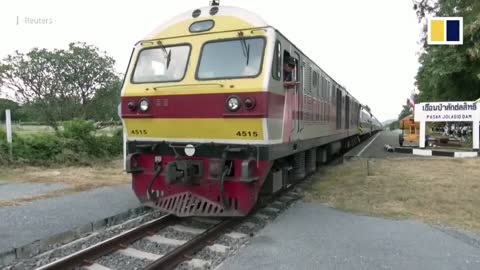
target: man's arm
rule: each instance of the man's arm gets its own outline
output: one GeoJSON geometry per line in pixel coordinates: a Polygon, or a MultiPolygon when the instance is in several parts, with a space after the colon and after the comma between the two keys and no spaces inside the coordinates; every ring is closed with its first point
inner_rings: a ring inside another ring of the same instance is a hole
{"type": "Polygon", "coordinates": [[[294,80],[291,81],[285,81],[284,83],[284,87],[289,88],[291,88],[296,87],[294,86],[301,83],[294,80]]]}

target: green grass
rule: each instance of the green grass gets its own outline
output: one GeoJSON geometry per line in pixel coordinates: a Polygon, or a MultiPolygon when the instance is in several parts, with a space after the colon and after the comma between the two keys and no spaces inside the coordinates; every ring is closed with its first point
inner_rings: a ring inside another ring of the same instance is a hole
{"type": "Polygon", "coordinates": [[[12,127],[12,131],[16,133],[20,136],[27,136],[32,134],[43,133],[48,133],[52,134],[55,132],[54,129],[49,126],[45,126],[39,125],[40,126],[28,125],[13,125],[12,127]]]}
{"type": "MultiPolygon", "coordinates": [[[[27,136],[34,134],[43,133],[47,133],[51,134],[55,133],[55,131],[52,127],[45,125],[13,125],[12,127],[12,131],[20,136],[24,137],[27,136]]],[[[113,127],[108,127],[101,129],[96,130],[96,134],[97,136],[102,135],[112,136],[116,130],[121,129],[121,126],[111,126],[113,127]]],[[[63,130],[63,127],[60,127],[60,130],[63,130]]]]}

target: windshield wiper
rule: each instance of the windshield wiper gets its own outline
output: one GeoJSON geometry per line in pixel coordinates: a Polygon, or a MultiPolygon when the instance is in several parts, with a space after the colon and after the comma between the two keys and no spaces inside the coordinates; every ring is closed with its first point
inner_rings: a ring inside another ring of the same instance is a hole
{"type": "Polygon", "coordinates": [[[249,64],[250,50],[250,46],[251,45],[247,44],[245,37],[243,36],[243,32],[240,32],[238,33],[241,38],[240,41],[242,45],[242,51],[244,55],[246,58],[246,63],[247,67],[249,64]]]}
{"type": "Polygon", "coordinates": [[[171,50],[168,50],[167,58],[166,69],[168,70],[171,60],[171,50]]]}
{"type": "Polygon", "coordinates": [[[164,53],[164,55],[167,61],[166,64],[166,69],[168,70],[171,60],[171,50],[167,50],[161,41],[157,41],[157,43],[163,51],[164,53]]]}

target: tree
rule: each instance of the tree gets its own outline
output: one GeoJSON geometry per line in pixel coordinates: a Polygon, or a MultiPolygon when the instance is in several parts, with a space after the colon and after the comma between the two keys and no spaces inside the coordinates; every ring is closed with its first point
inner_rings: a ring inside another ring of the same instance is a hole
{"type": "Polygon", "coordinates": [[[13,121],[18,120],[19,116],[18,114],[19,112],[18,111],[20,107],[18,103],[9,99],[1,98],[0,99],[0,122],[5,121],[5,110],[10,109],[11,111],[11,118],[13,121]]]}
{"type": "Polygon", "coordinates": [[[407,116],[411,114],[410,109],[408,105],[403,105],[403,108],[398,117],[398,120],[400,120],[407,116]]]}
{"type": "Polygon", "coordinates": [[[398,129],[399,129],[400,125],[399,127],[399,121],[397,121],[399,120],[395,121],[389,124],[389,129],[392,131],[398,129]]]}
{"type": "Polygon", "coordinates": [[[97,47],[83,43],[70,43],[68,51],[64,51],[65,67],[63,74],[68,86],[74,89],[72,97],[79,106],[81,110],[77,116],[86,117],[89,103],[98,91],[113,88],[120,80],[114,69],[115,60],[105,54],[107,52],[101,52],[97,47]]]}
{"type": "Polygon", "coordinates": [[[15,92],[15,97],[21,104],[29,104],[38,113],[40,120],[45,122],[57,129],[58,122],[76,118],[86,118],[88,105],[98,90],[111,86],[114,82],[119,80],[119,76],[115,72],[113,67],[115,61],[104,52],[100,52],[97,47],[83,43],[70,43],[67,50],[59,49],[51,50],[34,48],[26,54],[17,52],[13,55],[7,56],[0,64],[0,88],[9,88],[15,92]]]}
{"type": "Polygon", "coordinates": [[[61,76],[59,75],[61,68],[58,53],[36,48],[26,54],[22,54],[17,51],[13,56],[9,54],[0,65],[0,86],[14,90],[16,99],[20,102],[24,103],[36,101],[40,105],[38,108],[39,112],[52,126],[56,127],[56,121],[61,114],[62,106],[59,106],[58,102],[65,94],[65,90],[62,85],[61,76]]]}
{"type": "Polygon", "coordinates": [[[423,47],[419,60],[421,65],[416,76],[416,85],[420,92],[418,98],[418,102],[437,101],[470,100],[476,100],[480,95],[480,1],[476,0],[414,0],[414,5],[419,21],[424,21],[424,33],[422,37],[423,47]],[[464,44],[461,46],[427,46],[426,32],[427,30],[425,17],[432,16],[445,17],[456,16],[463,17],[464,31],[464,44]]]}
{"type": "Polygon", "coordinates": [[[398,119],[395,121],[391,122],[388,126],[390,130],[394,130],[400,128],[400,120],[407,116],[411,114],[410,108],[408,105],[408,98],[407,100],[407,104],[402,106],[403,107],[402,110],[398,116],[398,119]]]}
{"type": "Polygon", "coordinates": [[[114,81],[105,87],[96,91],[95,96],[92,98],[87,107],[87,118],[92,119],[96,121],[100,121],[119,120],[118,113],[118,105],[120,102],[120,98],[122,82],[119,78],[118,80],[114,81]]]}

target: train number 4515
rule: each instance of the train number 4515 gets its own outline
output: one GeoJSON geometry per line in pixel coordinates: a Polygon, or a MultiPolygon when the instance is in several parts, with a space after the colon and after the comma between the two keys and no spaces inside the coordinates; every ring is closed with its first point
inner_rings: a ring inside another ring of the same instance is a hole
{"type": "Polygon", "coordinates": [[[148,134],[147,130],[143,129],[134,129],[130,131],[130,134],[135,135],[146,135],[148,134]]]}
{"type": "Polygon", "coordinates": [[[237,136],[242,137],[258,137],[258,132],[256,131],[238,131],[236,134],[237,136]]]}

